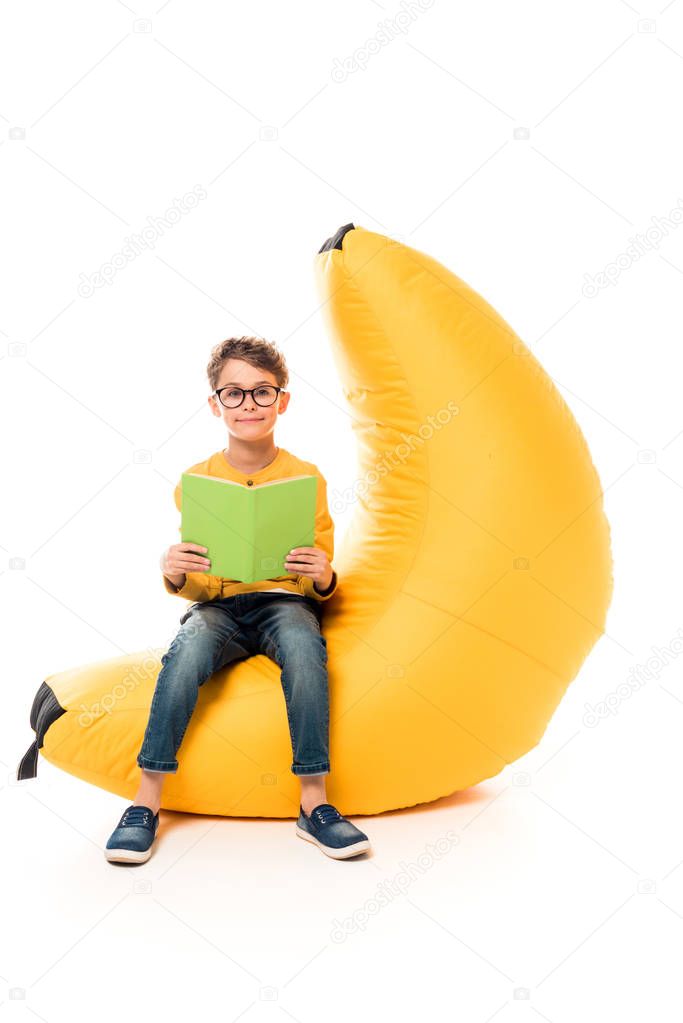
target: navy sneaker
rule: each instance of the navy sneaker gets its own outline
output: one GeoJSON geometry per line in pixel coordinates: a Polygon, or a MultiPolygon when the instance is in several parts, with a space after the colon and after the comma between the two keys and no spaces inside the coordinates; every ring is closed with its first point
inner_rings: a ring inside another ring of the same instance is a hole
{"type": "Polygon", "coordinates": [[[340,814],[332,804],[323,803],[313,808],[310,815],[306,815],[301,806],[295,833],[300,837],[315,844],[327,855],[336,859],[342,859],[358,855],[370,849],[370,843],[366,834],[358,829],[354,824],[340,814]]]}
{"type": "Polygon", "coordinates": [[[159,813],[153,814],[151,808],[141,805],[131,804],[124,811],[117,826],[108,840],[104,850],[106,858],[111,862],[130,863],[142,863],[150,858],[159,823],[159,813]]]}

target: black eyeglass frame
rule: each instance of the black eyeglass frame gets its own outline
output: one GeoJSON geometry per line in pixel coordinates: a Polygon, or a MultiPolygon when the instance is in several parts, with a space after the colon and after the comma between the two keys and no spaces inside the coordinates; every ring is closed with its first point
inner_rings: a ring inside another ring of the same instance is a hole
{"type": "Polygon", "coordinates": [[[261,384],[256,387],[251,389],[246,389],[233,385],[228,385],[213,392],[220,404],[224,407],[232,409],[238,408],[242,405],[247,394],[251,394],[253,402],[259,407],[269,407],[277,402],[280,392],[284,392],[285,388],[269,384],[261,384]],[[256,400],[254,392],[264,387],[269,387],[277,392],[274,400],[267,405],[263,405],[256,400]],[[242,398],[237,405],[228,406],[223,403],[220,396],[221,392],[227,390],[238,390],[242,392],[242,398]]]}

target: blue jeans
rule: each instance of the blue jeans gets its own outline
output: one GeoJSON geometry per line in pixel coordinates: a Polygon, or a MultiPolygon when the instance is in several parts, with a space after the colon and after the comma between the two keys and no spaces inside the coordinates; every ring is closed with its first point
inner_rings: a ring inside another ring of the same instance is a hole
{"type": "Polygon", "coordinates": [[[326,640],[321,633],[322,614],[319,602],[303,595],[260,592],[247,592],[193,604],[180,619],[181,628],[161,660],[162,668],[158,676],[142,746],[137,758],[137,765],[148,771],[175,773],[179,766],[176,757],[198,698],[198,688],[213,674],[230,662],[263,653],[280,665],[293,754],[292,772],[296,775],[329,774],[329,705],[326,640]]]}

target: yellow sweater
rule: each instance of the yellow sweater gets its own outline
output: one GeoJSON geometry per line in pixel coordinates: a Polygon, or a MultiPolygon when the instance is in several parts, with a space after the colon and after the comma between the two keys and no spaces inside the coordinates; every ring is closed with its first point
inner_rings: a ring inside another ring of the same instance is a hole
{"type": "MultiPolygon", "coordinates": [[[[328,510],[326,481],[314,464],[301,460],[281,446],[274,460],[264,468],[255,473],[247,474],[236,469],[227,462],[222,450],[214,453],[206,460],[190,467],[185,471],[216,476],[247,485],[258,484],[302,474],[317,474],[318,480],[314,546],[325,550],[331,565],[334,551],[334,525],[328,510]]],[[[201,571],[187,573],[185,584],[179,590],[166,577],[162,576],[167,591],[191,601],[203,602],[244,592],[282,590],[291,593],[297,593],[322,601],[329,599],[337,588],[337,574],[334,570],[329,590],[321,594],[315,589],[314,580],[307,576],[294,574],[284,575],[252,583],[246,583],[217,576],[201,571]]],[[[177,508],[181,512],[181,483],[175,487],[174,497],[177,508]]]]}

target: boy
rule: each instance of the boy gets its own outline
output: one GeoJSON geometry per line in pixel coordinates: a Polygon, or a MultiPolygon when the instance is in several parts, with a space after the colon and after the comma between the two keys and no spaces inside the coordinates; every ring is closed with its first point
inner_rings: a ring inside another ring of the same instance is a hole
{"type": "MultiPolygon", "coordinates": [[[[163,659],[137,764],[143,769],[134,803],[126,808],[105,846],[105,856],[110,862],[143,863],[150,857],[157,831],[164,776],[179,770],[176,755],[198,698],[198,686],[229,662],[263,652],[281,666],[293,751],[292,772],[301,779],[301,798],[296,834],[313,843],[332,858],[345,859],[370,849],[368,837],[326,801],[324,776],[329,772],[329,710],[326,643],[320,631],[322,602],[336,592],[337,576],[331,565],[334,529],[327,505],[326,483],[315,465],[302,461],[273,442],[277,418],[289,405],[288,372],[283,356],[273,344],[254,337],[228,338],[213,349],[207,372],[212,393],[207,400],[214,416],[222,419],[229,433],[229,447],[186,471],[219,476],[248,485],[310,472],[319,476],[314,547],[293,548],[284,563],[289,574],[249,584],[210,575],[210,561],[205,555],[207,548],[195,543],[174,543],[162,554],[161,565],[166,591],[194,602],[180,620],[181,628],[163,659]]],[[[180,484],[174,498],[180,511],[180,484]]]]}

